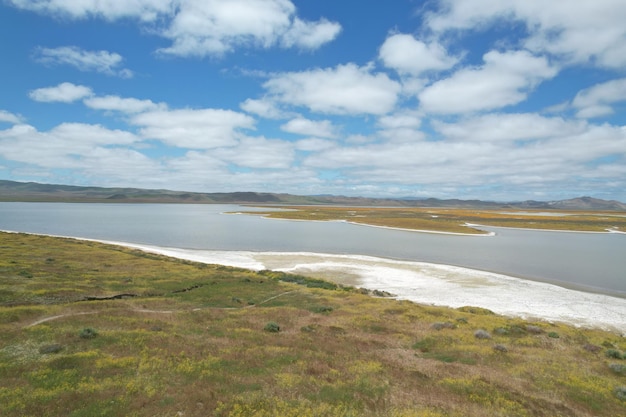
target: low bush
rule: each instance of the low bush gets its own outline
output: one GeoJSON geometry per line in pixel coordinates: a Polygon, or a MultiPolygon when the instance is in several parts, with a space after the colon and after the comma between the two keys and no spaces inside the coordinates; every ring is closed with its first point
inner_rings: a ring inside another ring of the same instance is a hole
{"type": "Polygon", "coordinates": [[[97,337],[98,334],[96,330],[92,328],[85,328],[81,330],[79,334],[79,337],[85,339],[92,339],[96,337],[97,337]]]}
{"type": "Polygon", "coordinates": [[[593,344],[588,343],[584,345],[583,344],[583,349],[589,352],[593,353],[597,353],[601,351],[602,349],[601,347],[593,344]]]}
{"type": "Polygon", "coordinates": [[[619,386],[614,389],[614,393],[617,398],[623,401],[626,401],[626,386],[619,386]]]}
{"type": "Polygon", "coordinates": [[[618,359],[622,359],[623,357],[622,353],[618,350],[614,349],[608,349],[605,353],[605,355],[609,358],[618,359]]]}
{"type": "Polygon", "coordinates": [[[508,352],[508,351],[507,347],[501,344],[497,344],[493,346],[493,348],[495,351],[504,353],[508,352]]]}
{"type": "Polygon", "coordinates": [[[491,336],[489,332],[485,330],[481,329],[474,331],[474,336],[478,339],[491,339],[491,336]]]}
{"type": "Polygon", "coordinates": [[[431,325],[431,328],[435,330],[450,329],[455,329],[457,326],[454,324],[450,322],[436,322],[431,325]]]}
{"type": "Polygon", "coordinates": [[[626,365],[615,363],[611,363],[610,365],[609,363],[609,368],[614,372],[618,374],[625,375],[626,375],[626,365]]]}
{"type": "Polygon", "coordinates": [[[59,344],[48,344],[50,345],[45,345],[40,347],[39,349],[39,353],[42,354],[51,354],[58,353],[63,350],[63,346],[59,344]]]}
{"type": "Polygon", "coordinates": [[[280,326],[275,322],[269,322],[264,326],[264,330],[268,332],[273,332],[273,333],[281,331],[280,330],[280,326]]]}
{"type": "Polygon", "coordinates": [[[555,332],[549,332],[548,335],[548,337],[553,338],[560,338],[559,334],[555,332]]]}
{"type": "Polygon", "coordinates": [[[329,313],[333,311],[333,307],[327,306],[314,306],[311,310],[312,312],[317,313],[329,313]]]}
{"type": "Polygon", "coordinates": [[[532,325],[526,325],[526,330],[528,333],[535,334],[540,334],[544,332],[542,328],[538,326],[532,325]]]}

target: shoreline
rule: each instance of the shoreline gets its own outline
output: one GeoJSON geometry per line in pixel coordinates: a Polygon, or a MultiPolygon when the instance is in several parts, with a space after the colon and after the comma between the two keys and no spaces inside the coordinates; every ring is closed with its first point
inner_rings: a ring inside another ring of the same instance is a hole
{"type": "Polygon", "coordinates": [[[191,261],[257,270],[268,269],[320,278],[341,284],[393,293],[395,299],[408,300],[417,304],[442,306],[452,308],[471,306],[486,308],[499,315],[544,321],[550,323],[564,323],[578,327],[596,327],[626,335],[626,298],[568,288],[551,283],[536,281],[495,273],[450,265],[421,262],[396,260],[362,255],[345,255],[302,252],[267,252],[208,250],[174,248],[107,240],[11,231],[3,231],[9,233],[22,233],[80,240],[119,246],[191,261]]]}
{"type": "MultiPolygon", "coordinates": [[[[224,212],[219,214],[232,215],[255,215],[263,219],[299,222],[338,222],[356,225],[393,230],[413,232],[461,236],[486,237],[496,236],[496,232],[486,231],[483,233],[472,233],[450,232],[435,230],[417,229],[403,228],[391,226],[375,225],[366,223],[362,223],[343,219],[317,220],[311,219],[299,219],[277,218],[262,214],[257,214],[253,212],[224,212]]],[[[542,228],[520,227],[494,226],[493,225],[466,223],[462,226],[481,228],[498,228],[514,230],[521,230],[553,232],[594,234],[626,234],[626,231],[607,229],[603,231],[549,229],[542,228]]]]}
{"type": "Polygon", "coordinates": [[[211,264],[216,264],[255,270],[268,269],[323,278],[333,282],[333,277],[348,277],[356,286],[373,290],[381,290],[394,294],[396,299],[404,299],[424,305],[434,305],[456,308],[466,305],[487,308],[503,316],[535,319],[553,323],[561,322],[580,327],[597,327],[624,334],[626,330],[626,317],[619,311],[626,311],[626,299],[605,295],[569,289],[553,284],[522,279],[500,274],[447,265],[387,259],[361,255],[337,255],[313,253],[267,252],[200,250],[162,247],[142,244],[65,236],[55,236],[115,245],[176,258],[211,264]]]}
{"type": "MultiPolygon", "coordinates": [[[[267,217],[267,215],[256,215],[259,217],[269,220],[294,221],[295,222],[332,222],[345,223],[359,226],[363,226],[386,229],[393,230],[423,233],[439,234],[448,235],[463,236],[486,237],[495,236],[495,232],[477,233],[471,233],[451,232],[432,230],[418,229],[402,228],[390,226],[375,225],[371,224],[356,222],[343,219],[325,220],[301,219],[292,219],[267,217]]],[[[249,215],[255,215],[255,213],[245,213],[241,212],[239,213],[221,213],[224,214],[249,215]]],[[[470,224],[466,224],[467,226],[471,226],[470,224]]]]}

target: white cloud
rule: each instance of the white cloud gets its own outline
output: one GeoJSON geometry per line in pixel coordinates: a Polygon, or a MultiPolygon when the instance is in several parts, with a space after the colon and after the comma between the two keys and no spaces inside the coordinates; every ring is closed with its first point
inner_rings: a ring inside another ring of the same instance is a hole
{"type": "Polygon", "coordinates": [[[526,141],[576,135],[589,128],[585,122],[569,121],[559,117],[548,118],[537,114],[528,113],[516,114],[500,114],[494,113],[473,118],[465,119],[455,123],[446,123],[434,121],[433,127],[447,139],[458,141],[491,142],[526,141]]]}
{"type": "Polygon", "coordinates": [[[315,49],[335,38],[340,30],[340,25],[324,19],[317,22],[305,22],[295,16],[296,8],[290,0],[189,0],[180,4],[178,11],[163,35],[173,41],[172,46],[159,50],[163,53],[184,56],[195,56],[220,55],[236,48],[249,46],[267,48],[277,45],[288,47],[294,46],[306,49],[315,49]]]}
{"type": "Polygon", "coordinates": [[[278,108],[274,102],[270,100],[266,99],[248,99],[240,104],[240,108],[245,111],[259,116],[264,118],[273,119],[280,119],[288,117],[288,113],[285,112],[278,108]]]}
{"type": "Polygon", "coordinates": [[[274,76],[264,84],[271,97],[276,101],[296,106],[304,106],[315,112],[341,114],[371,114],[382,115],[394,109],[401,88],[400,84],[392,80],[384,73],[373,74],[370,67],[359,67],[353,64],[340,65],[335,68],[317,69],[301,72],[282,73],[274,76]]]}
{"type": "Polygon", "coordinates": [[[417,76],[428,71],[438,71],[450,68],[458,62],[458,58],[453,57],[448,55],[444,47],[436,41],[432,41],[428,43],[419,40],[408,34],[395,34],[388,37],[380,48],[379,57],[382,60],[386,67],[391,68],[402,74],[406,74],[417,76]]]}
{"type": "Polygon", "coordinates": [[[308,138],[306,139],[298,140],[295,144],[296,149],[301,151],[310,152],[316,152],[329,149],[335,147],[336,143],[330,140],[317,138],[308,138]]]}
{"type": "Polygon", "coordinates": [[[125,113],[138,113],[147,111],[162,110],[166,110],[167,106],[165,103],[155,103],[150,100],[141,100],[134,98],[122,98],[118,96],[109,95],[107,96],[91,97],[84,99],[84,104],[89,107],[94,109],[112,111],[117,111],[125,113]]]}
{"type": "Polygon", "coordinates": [[[613,109],[610,104],[626,101],[626,78],[622,78],[602,83],[581,91],[576,95],[572,102],[572,106],[578,110],[577,117],[590,118],[613,114],[613,109]]]}
{"type": "Polygon", "coordinates": [[[236,147],[223,147],[212,151],[212,155],[224,161],[237,165],[241,167],[263,169],[288,169],[293,161],[294,155],[294,148],[291,143],[279,140],[267,139],[263,137],[243,137],[236,147]]]}
{"type": "Polygon", "coordinates": [[[410,128],[415,129],[420,127],[421,123],[421,114],[415,111],[407,110],[403,110],[396,113],[384,116],[379,118],[378,122],[379,126],[387,129],[410,128]]]}
{"type": "Polygon", "coordinates": [[[150,139],[157,139],[169,145],[178,147],[196,149],[207,149],[225,146],[231,146],[236,144],[240,129],[254,129],[254,119],[247,115],[229,110],[215,109],[181,109],[166,111],[153,111],[136,115],[131,119],[131,123],[141,127],[140,134],[144,137],[150,139]]]}
{"type": "Polygon", "coordinates": [[[76,85],[68,82],[64,82],[56,86],[36,89],[29,92],[29,97],[35,101],[44,102],[60,102],[69,103],[91,96],[93,93],[90,88],[82,85],[76,85]]]}
{"type": "Polygon", "coordinates": [[[504,121],[478,119],[474,124],[468,123],[464,132],[443,132],[452,135],[451,139],[445,136],[438,141],[386,142],[352,146],[336,146],[310,155],[304,160],[305,167],[338,171],[348,183],[376,185],[391,183],[400,186],[418,186],[433,190],[449,187],[457,190],[475,187],[481,188],[491,186],[521,190],[533,189],[544,190],[556,187],[578,187],[582,176],[590,181],[610,178],[621,184],[625,183],[616,166],[620,164],[609,157],[615,157],[624,162],[626,143],[626,129],[605,125],[597,126],[578,121],[566,122],[556,118],[543,120],[538,115],[521,115],[518,121],[508,115],[501,115],[504,121]],[[543,127],[525,136],[516,131],[524,120],[532,122],[543,123],[543,127]],[[485,139],[468,131],[474,127],[483,127],[495,122],[499,127],[487,132],[485,139]],[[519,146],[513,139],[529,137],[539,139],[540,143],[532,143],[526,146],[519,146]],[[566,131],[557,131],[550,135],[551,129],[560,127],[566,131]],[[500,135],[504,140],[497,140],[500,135]]]}
{"type": "Polygon", "coordinates": [[[40,132],[30,125],[15,125],[11,129],[0,131],[0,155],[15,161],[32,164],[40,167],[55,168],[88,168],[91,163],[86,161],[87,157],[95,152],[97,148],[128,146],[141,140],[136,135],[125,131],[108,129],[99,125],[93,125],[77,123],[64,123],[46,132],[40,132]]]}
{"type": "Polygon", "coordinates": [[[313,136],[323,138],[332,138],[336,137],[335,128],[329,120],[314,121],[302,117],[298,117],[284,124],[280,127],[282,131],[307,136],[313,136]]]}
{"type": "Polygon", "coordinates": [[[19,8],[66,18],[81,19],[92,17],[102,18],[108,20],[115,20],[125,18],[135,18],[144,21],[154,21],[157,17],[172,12],[177,2],[170,0],[124,0],[126,1],[115,0],[8,0],[8,2],[19,8]]]}
{"type": "Polygon", "coordinates": [[[336,38],[341,30],[340,24],[323,18],[318,21],[305,21],[296,16],[296,8],[290,0],[129,0],[7,0],[16,7],[50,15],[73,19],[100,18],[111,21],[126,18],[136,19],[142,22],[151,24],[149,32],[158,34],[173,41],[171,46],[159,49],[161,53],[182,56],[200,56],[220,55],[240,47],[255,47],[268,48],[273,46],[296,47],[303,49],[315,49],[336,38]]]}
{"type": "Polygon", "coordinates": [[[22,117],[9,112],[4,110],[0,110],[0,122],[15,124],[21,123],[22,119],[22,117]]]}
{"type": "Polygon", "coordinates": [[[35,59],[39,62],[50,65],[59,65],[63,64],[70,65],[82,71],[92,71],[102,73],[109,75],[115,75],[124,78],[131,78],[134,74],[128,69],[118,69],[123,61],[123,57],[121,55],[103,50],[97,51],[87,51],[75,46],[66,46],[55,48],[37,48],[35,55],[35,59]]]}
{"type": "Polygon", "coordinates": [[[498,0],[447,0],[442,3],[442,9],[428,16],[428,26],[436,32],[443,33],[450,30],[480,30],[491,24],[503,24],[503,21],[522,21],[529,33],[529,37],[524,41],[525,46],[533,51],[558,55],[568,62],[577,63],[592,62],[602,67],[620,69],[626,65],[626,26],[623,18],[626,14],[626,2],[619,0],[568,1],[510,0],[505,2],[498,0]]]}
{"type": "Polygon", "coordinates": [[[318,22],[309,22],[303,21],[299,18],[295,18],[292,23],[291,27],[284,33],[281,39],[281,44],[286,47],[291,47],[295,46],[304,49],[316,49],[322,45],[335,39],[341,31],[341,25],[335,22],[331,22],[326,19],[322,19],[318,22]]]}
{"type": "Polygon", "coordinates": [[[534,56],[526,50],[505,52],[491,51],[482,56],[485,63],[481,68],[465,68],[458,71],[449,78],[436,82],[423,90],[419,95],[421,106],[426,112],[448,114],[453,114],[496,109],[515,104],[525,100],[529,91],[542,81],[557,75],[557,69],[551,66],[546,58],[534,56]]]}

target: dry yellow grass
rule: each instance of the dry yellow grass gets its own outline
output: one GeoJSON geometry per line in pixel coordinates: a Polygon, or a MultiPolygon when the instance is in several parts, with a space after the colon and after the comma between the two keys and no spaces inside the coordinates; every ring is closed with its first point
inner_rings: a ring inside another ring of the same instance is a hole
{"type": "Polygon", "coordinates": [[[472,224],[508,227],[578,231],[588,231],[605,232],[609,230],[626,232],[626,214],[603,212],[567,212],[555,211],[548,214],[543,211],[506,212],[502,210],[483,210],[432,208],[385,208],[318,206],[290,206],[291,211],[248,212],[249,214],[281,219],[323,221],[335,221],[339,220],[368,225],[439,232],[481,234],[486,233],[477,226],[466,226],[472,224]]]}

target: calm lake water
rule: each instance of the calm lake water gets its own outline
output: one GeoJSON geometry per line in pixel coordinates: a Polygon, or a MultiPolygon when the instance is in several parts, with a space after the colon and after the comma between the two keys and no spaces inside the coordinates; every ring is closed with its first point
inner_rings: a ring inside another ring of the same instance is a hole
{"type": "Polygon", "coordinates": [[[311,222],[272,220],[256,216],[223,214],[230,211],[255,210],[250,208],[233,205],[117,204],[15,203],[0,203],[0,229],[4,230],[68,236],[186,249],[241,251],[312,252],[319,253],[364,255],[401,260],[439,263],[495,272],[516,277],[556,283],[563,286],[608,293],[626,298],[626,235],[614,233],[578,233],[484,228],[497,234],[493,236],[458,236],[383,229],[340,222],[311,222]]]}

